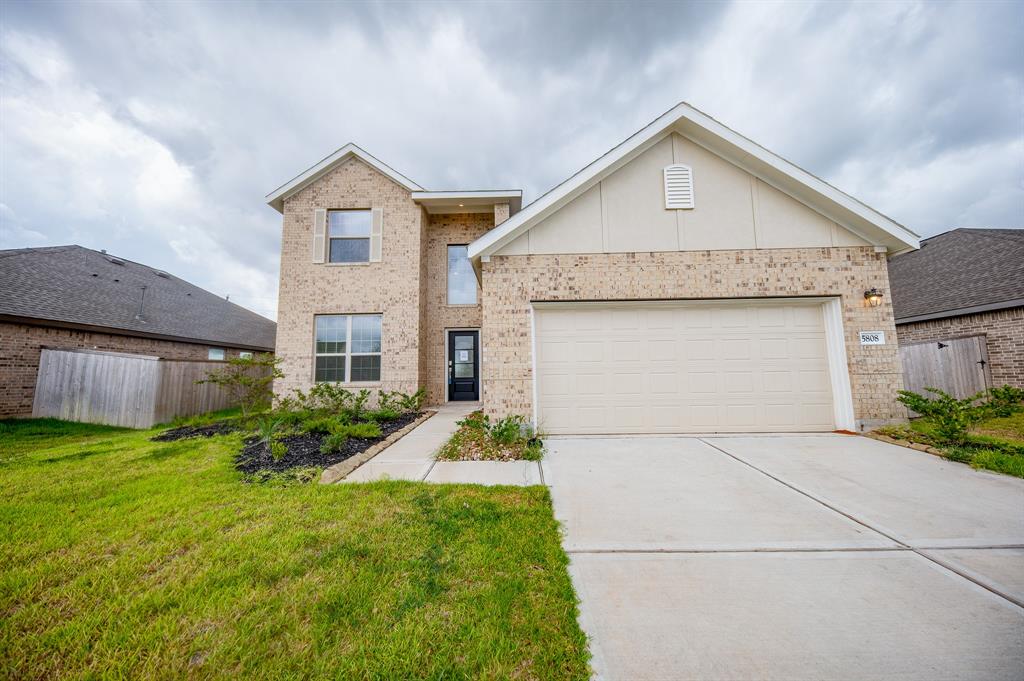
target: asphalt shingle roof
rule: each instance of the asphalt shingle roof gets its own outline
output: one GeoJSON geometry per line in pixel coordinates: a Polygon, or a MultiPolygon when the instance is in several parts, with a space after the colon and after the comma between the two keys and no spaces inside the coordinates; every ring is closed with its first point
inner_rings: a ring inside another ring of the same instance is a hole
{"type": "Polygon", "coordinates": [[[922,241],[920,250],[896,256],[890,259],[888,267],[896,322],[905,319],[948,312],[1024,299],[1024,229],[962,229],[953,230],[922,241]]]}
{"type": "Polygon", "coordinates": [[[276,327],[274,322],[174,276],[144,265],[75,245],[64,246],[7,250],[0,251],[0,315],[103,327],[148,335],[166,336],[225,346],[274,350],[276,327]]]}

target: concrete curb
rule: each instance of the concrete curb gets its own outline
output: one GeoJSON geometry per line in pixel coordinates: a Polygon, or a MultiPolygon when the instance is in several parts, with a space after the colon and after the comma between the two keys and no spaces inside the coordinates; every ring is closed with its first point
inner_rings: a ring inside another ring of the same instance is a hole
{"type": "Polygon", "coordinates": [[[345,478],[356,469],[374,457],[415,428],[436,414],[438,412],[427,410],[422,416],[390,435],[384,440],[349,458],[325,469],[321,475],[320,484],[333,484],[345,478]]]}
{"type": "Polygon", "coordinates": [[[885,435],[873,433],[867,433],[865,436],[876,440],[920,451],[944,458],[946,457],[940,449],[921,443],[916,443],[908,440],[904,440],[890,437],[885,435]]]}

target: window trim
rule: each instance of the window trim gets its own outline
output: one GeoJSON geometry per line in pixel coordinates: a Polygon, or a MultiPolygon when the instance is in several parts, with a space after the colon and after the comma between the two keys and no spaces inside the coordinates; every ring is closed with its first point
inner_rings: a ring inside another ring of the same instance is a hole
{"type": "Polygon", "coordinates": [[[468,244],[458,243],[447,243],[445,253],[446,257],[445,266],[446,279],[445,280],[446,288],[445,305],[449,307],[457,307],[461,308],[472,307],[476,307],[480,305],[480,290],[479,283],[474,280],[475,286],[474,292],[475,294],[475,302],[471,303],[454,303],[450,302],[450,288],[449,284],[450,270],[449,266],[450,260],[449,252],[452,247],[463,247],[467,249],[466,261],[470,261],[468,254],[468,244]]]}
{"type": "Polygon", "coordinates": [[[335,313],[313,314],[313,348],[312,377],[314,383],[331,383],[341,385],[349,385],[372,386],[380,383],[383,372],[383,313],[344,313],[335,313]],[[317,319],[322,317],[345,317],[345,343],[346,351],[342,353],[317,353],[317,319]],[[381,324],[381,350],[377,352],[352,352],[352,321],[354,317],[379,317],[381,324]],[[344,381],[321,381],[317,379],[316,373],[317,369],[316,365],[317,357],[344,357],[344,381]],[[351,362],[352,357],[375,356],[380,358],[380,371],[377,379],[352,381],[351,362]]]}
{"type": "Polygon", "coordinates": [[[328,209],[326,217],[325,237],[326,241],[324,263],[332,265],[362,265],[372,262],[371,258],[373,226],[373,208],[347,208],[345,209],[328,209]],[[331,213],[355,213],[366,213],[370,219],[366,236],[331,236],[331,213]],[[331,243],[335,240],[365,240],[367,244],[367,260],[351,261],[332,261],[331,256],[331,243]]]}
{"type": "Polygon", "coordinates": [[[226,361],[227,357],[227,352],[224,347],[214,346],[208,346],[208,354],[207,361],[226,361]],[[219,358],[211,356],[216,352],[219,352],[221,356],[219,358]]]}

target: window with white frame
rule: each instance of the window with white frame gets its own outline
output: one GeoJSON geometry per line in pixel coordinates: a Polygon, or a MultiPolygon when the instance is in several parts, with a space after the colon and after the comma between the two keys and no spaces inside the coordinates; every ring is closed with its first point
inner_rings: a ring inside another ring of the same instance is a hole
{"type": "Polygon", "coordinates": [[[447,250],[448,261],[447,276],[447,301],[449,305],[473,305],[477,303],[477,281],[468,256],[468,245],[448,245],[447,250]]]}
{"type": "Polygon", "coordinates": [[[381,366],[381,315],[316,315],[315,320],[315,382],[372,382],[380,380],[381,366]]]}
{"type": "Polygon", "coordinates": [[[370,262],[370,239],[372,223],[372,211],[368,210],[336,210],[328,211],[328,262],[337,263],[349,263],[370,262]]]}
{"type": "Polygon", "coordinates": [[[253,358],[253,352],[241,351],[239,353],[239,358],[244,359],[249,359],[253,358]]]}
{"type": "Polygon", "coordinates": [[[208,360],[225,360],[225,351],[223,348],[210,347],[208,350],[208,360]]]}

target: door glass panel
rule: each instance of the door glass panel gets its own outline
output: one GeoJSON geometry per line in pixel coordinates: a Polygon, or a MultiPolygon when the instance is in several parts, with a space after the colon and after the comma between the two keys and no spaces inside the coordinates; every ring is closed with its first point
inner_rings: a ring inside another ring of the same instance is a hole
{"type": "Polygon", "coordinates": [[[456,362],[454,365],[454,374],[456,378],[474,378],[474,365],[472,361],[468,363],[462,363],[456,362]]]}
{"type": "Polygon", "coordinates": [[[455,337],[455,349],[468,349],[472,350],[474,347],[475,336],[471,335],[461,335],[455,337]]]}

